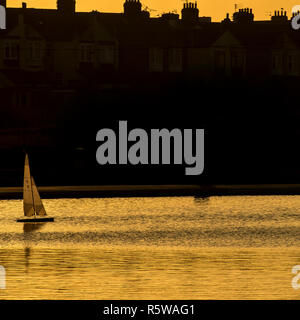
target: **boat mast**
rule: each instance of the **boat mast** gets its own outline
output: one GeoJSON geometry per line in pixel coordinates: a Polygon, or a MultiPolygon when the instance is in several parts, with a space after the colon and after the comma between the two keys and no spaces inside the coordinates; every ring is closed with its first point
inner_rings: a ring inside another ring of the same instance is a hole
{"type": "Polygon", "coordinates": [[[32,178],[30,174],[31,191],[32,194],[33,206],[35,218],[37,215],[36,214],[36,210],[34,201],[34,197],[32,183],[32,178]]]}

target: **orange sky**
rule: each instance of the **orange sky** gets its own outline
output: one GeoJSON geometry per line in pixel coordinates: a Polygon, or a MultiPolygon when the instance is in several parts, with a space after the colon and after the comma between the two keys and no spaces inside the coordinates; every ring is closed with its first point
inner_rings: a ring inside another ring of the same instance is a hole
{"type": "MultiPolygon", "coordinates": [[[[233,13],[234,9],[234,4],[237,3],[244,7],[254,8],[255,20],[262,20],[269,19],[268,15],[276,9],[279,10],[283,7],[286,11],[287,9],[289,16],[293,6],[300,4],[300,1],[296,2],[296,0],[206,0],[200,1],[198,0],[198,8],[199,6],[201,16],[211,16],[215,22],[221,20],[225,17],[226,12],[233,13]]],[[[126,0],[77,0],[77,11],[87,11],[96,10],[106,12],[121,12],[123,9],[123,2],[126,0]]],[[[143,4],[151,9],[158,10],[152,12],[152,16],[166,12],[176,10],[180,13],[184,0],[142,0],[143,4]]],[[[20,7],[22,2],[27,2],[28,7],[52,8],[56,8],[56,0],[7,0],[9,6],[20,7]]]]}

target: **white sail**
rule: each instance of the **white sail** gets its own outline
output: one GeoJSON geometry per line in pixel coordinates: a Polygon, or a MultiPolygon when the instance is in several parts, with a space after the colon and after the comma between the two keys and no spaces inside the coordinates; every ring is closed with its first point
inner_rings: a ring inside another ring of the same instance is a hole
{"type": "Polygon", "coordinates": [[[24,173],[24,177],[23,196],[23,201],[24,215],[28,217],[34,216],[35,215],[34,202],[33,196],[31,179],[30,172],[28,155],[27,154],[25,160],[24,173]]]}
{"type": "Polygon", "coordinates": [[[36,214],[36,215],[41,216],[45,216],[47,215],[43,204],[41,199],[33,177],[31,177],[31,181],[32,189],[33,193],[34,207],[36,214]]]}

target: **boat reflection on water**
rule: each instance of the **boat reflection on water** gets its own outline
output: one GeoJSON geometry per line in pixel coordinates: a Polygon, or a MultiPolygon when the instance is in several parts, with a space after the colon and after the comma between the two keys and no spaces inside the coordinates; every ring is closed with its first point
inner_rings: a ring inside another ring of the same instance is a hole
{"type": "Polygon", "coordinates": [[[32,236],[31,236],[34,232],[39,230],[43,228],[46,224],[47,223],[24,223],[23,227],[25,246],[24,253],[25,269],[27,274],[29,272],[30,258],[32,251],[31,253],[30,241],[32,240],[32,236]]]}
{"type": "Polygon", "coordinates": [[[200,204],[205,204],[209,203],[210,199],[210,197],[203,196],[205,197],[196,196],[194,199],[195,203],[200,204]]]}
{"type": "Polygon", "coordinates": [[[46,223],[24,223],[23,229],[24,233],[24,234],[33,232],[41,229],[46,223]]]}
{"type": "Polygon", "coordinates": [[[29,247],[25,247],[25,257],[24,255],[25,261],[26,273],[30,272],[29,271],[30,258],[31,252],[31,248],[29,247]]]}

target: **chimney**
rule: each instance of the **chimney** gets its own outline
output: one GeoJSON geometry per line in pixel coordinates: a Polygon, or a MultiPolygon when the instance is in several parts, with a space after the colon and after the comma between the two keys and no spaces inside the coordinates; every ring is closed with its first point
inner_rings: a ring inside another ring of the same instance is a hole
{"type": "Polygon", "coordinates": [[[189,2],[188,3],[184,3],[184,5],[182,11],[182,20],[184,21],[195,22],[199,20],[199,10],[197,7],[197,2],[193,3],[189,2]]]}
{"type": "Polygon", "coordinates": [[[223,24],[227,24],[231,23],[230,16],[228,12],[226,15],[226,17],[222,22],[223,24]]]}
{"type": "Polygon", "coordinates": [[[233,18],[234,22],[239,23],[249,23],[254,21],[254,15],[252,9],[248,8],[244,8],[246,9],[239,9],[239,12],[236,12],[233,14],[233,18]]]}
{"type": "Polygon", "coordinates": [[[142,5],[140,1],[138,0],[125,0],[124,7],[124,15],[128,17],[139,17],[142,11],[142,5]]]}
{"type": "Polygon", "coordinates": [[[22,9],[26,9],[27,7],[27,3],[26,2],[22,2],[22,9]]]}
{"type": "Polygon", "coordinates": [[[75,13],[76,9],[76,0],[57,0],[57,9],[59,13],[66,14],[71,14],[75,13]]]}
{"type": "Polygon", "coordinates": [[[288,21],[287,12],[282,10],[280,11],[275,11],[273,16],[271,17],[271,21],[277,23],[284,23],[288,21]]]}

